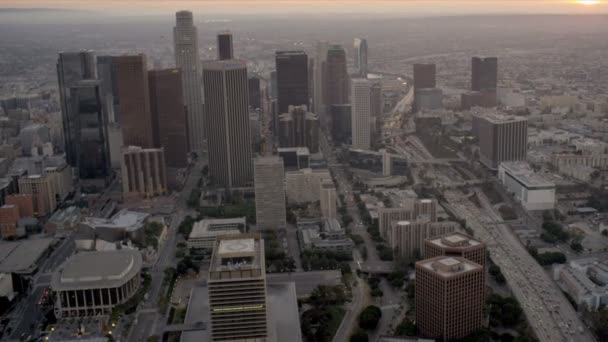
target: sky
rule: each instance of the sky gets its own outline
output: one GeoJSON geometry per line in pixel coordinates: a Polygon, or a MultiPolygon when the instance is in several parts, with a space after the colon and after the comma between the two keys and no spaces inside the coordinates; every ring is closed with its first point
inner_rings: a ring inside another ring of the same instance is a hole
{"type": "Polygon", "coordinates": [[[0,8],[37,8],[74,9],[100,11],[128,14],[138,13],[143,14],[164,13],[181,9],[189,9],[196,12],[209,13],[236,13],[240,14],[253,13],[283,13],[287,12],[300,13],[381,13],[404,14],[424,14],[443,15],[494,13],[557,13],[580,14],[608,13],[608,0],[0,0],[0,8]]]}

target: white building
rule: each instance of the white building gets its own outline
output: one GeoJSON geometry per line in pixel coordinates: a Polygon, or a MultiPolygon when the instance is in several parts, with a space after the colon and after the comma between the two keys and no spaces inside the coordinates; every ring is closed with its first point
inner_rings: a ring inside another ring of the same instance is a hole
{"type": "Polygon", "coordinates": [[[351,113],[352,135],[352,148],[356,149],[369,150],[371,146],[371,128],[370,124],[371,110],[371,96],[372,82],[366,79],[353,79],[351,82],[351,113]]]}
{"type": "Polygon", "coordinates": [[[326,180],[331,180],[330,172],[326,169],[315,169],[315,170],[307,168],[296,171],[289,171],[285,173],[285,183],[287,199],[290,203],[300,203],[320,201],[320,197],[321,183],[326,180]]]}
{"type": "Polygon", "coordinates": [[[221,235],[236,235],[245,232],[246,228],[246,220],[245,216],[240,218],[218,219],[207,219],[199,221],[194,224],[191,232],[188,237],[187,244],[187,248],[204,249],[202,250],[212,251],[214,245],[217,237],[221,235]]]}
{"type": "Polygon", "coordinates": [[[320,185],[320,207],[323,218],[328,219],[334,219],[337,217],[336,196],[336,190],[335,186],[331,180],[324,180],[320,185]]]}
{"type": "Polygon", "coordinates": [[[382,170],[383,176],[391,176],[392,174],[392,158],[390,154],[391,153],[388,153],[386,149],[381,149],[380,152],[382,156],[382,170]]]}
{"type": "Polygon", "coordinates": [[[285,182],[284,179],[284,168],[283,159],[277,156],[256,158],[254,162],[254,180],[256,213],[256,225],[262,229],[278,229],[286,226],[285,182]]]}
{"type": "Polygon", "coordinates": [[[535,173],[526,162],[502,162],[499,167],[498,175],[501,182],[509,192],[513,193],[516,199],[520,201],[526,210],[547,210],[554,209],[555,205],[555,184],[545,179],[541,176],[535,173]]]}

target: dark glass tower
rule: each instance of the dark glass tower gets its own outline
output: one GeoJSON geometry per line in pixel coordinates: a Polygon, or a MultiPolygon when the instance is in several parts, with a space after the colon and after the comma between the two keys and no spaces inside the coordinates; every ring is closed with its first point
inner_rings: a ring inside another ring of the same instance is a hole
{"type": "Polygon", "coordinates": [[[296,106],[309,105],[308,82],[308,55],[303,51],[277,51],[275,56],[277,80],[278,104],[278,114],[287,113],[290,105],[296,106]]]}

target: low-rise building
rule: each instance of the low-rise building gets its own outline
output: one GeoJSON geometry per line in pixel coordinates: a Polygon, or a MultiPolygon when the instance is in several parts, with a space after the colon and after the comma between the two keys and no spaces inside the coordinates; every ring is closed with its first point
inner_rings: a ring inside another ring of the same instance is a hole
{"type": "Polygon", "coordinates": [[[89,238],[93,237],[99,239],[109,242],[118,242],[127,239],[135,241],[142,241],[144,237],[143,229],[148,221],[150,214],[146,213],[131,211],[127,209],[123,209],[108,219],[93,217],[87,217],[83,219],[79,226],[79,235],[89,238]]]}
{"type": "Polygon", "coordinates": [[[354,246],[354,244],[350,238],[346,234],[345,230],[336,219],[330,219],[326,220],[298,220],[298,234],[300,241],[300,247],[302,251],[315,249],[329,251],[339,253],[351,253],[354,246]]]}
{"type": "Polygon", "coordinates": [[[123,194],[128,197],[142,197],[147,198],[166,194],[168,189],[167,186],[167,176],[164,149],[160,148],[143,148],[134,146],[130,146],[123,149],[122,154],[122,174],[123,194]]]}
{"type": "Polygon", "coordinates": [[[293,203],[302,203],[320,201],[321,183],[324,181],[331,181],[331,175],[328,169],[303,169],[296,171],[289,171],[285,173],[285,185],[287,201],[293,203]]]}
{"type": "Polygon", "coordinates": [[[527,210],[552,210],[555,206],[555,183],[547,180],[543,177],[533,171],[527,162],[502,162],[499,167],[498,175],[501,182],[509,192],[513,193],[518,201],[522,203],[523,207],[527,210]]]}
{"type": "Polygon", "coordinates": [[[216,241],[217,236],[224,235],[237,235],[246,232],[246,217],[239,217],[241,218],[217,219],[207,219],[196,222],[193,227],[188,237],[187,244],[188,248],[192,248],[204,250],[209,252],[212,251],[216,241]]]}
{"type": "Polygon", "coordinates": [[[382,237],[386,239],[391,226],[396,221],[437,222],[437,200],[431,199],[401,198],[394,208],[378,208],[379,229],[382,237]]]}
{"type": "Polygon", "coordinates": [[[596,285],[584,272],[564,265],[558,265],[554,271],[566,291],[578,305],[585,304],[591,310],[597,310],[602,303],[605,304],[608,299],[608,287],[596,285]]]}
{"type": "Polygon", "coordinates": [[[142,258],[139,251],[126,249],[108,252],[83,252],[75,254],[62,264],[58,271],[54,273],[51,282],[51,289],[55,297],[55,316],[59,318],[86,317],[105,315],[109,315],[114,307],[124,303],[132,297],[139,289],[141,285],[142,258]]]}
{"type": "Polygon", "coordinates": [[[446,221],[440,222],[421,222],[397,221],[392,224],[390,232],[387,241],[394,250],[397,255],[407,259],[416,258],[422,255],[426,239],[455,232],[459,225],[457,222],[446,221]]]}

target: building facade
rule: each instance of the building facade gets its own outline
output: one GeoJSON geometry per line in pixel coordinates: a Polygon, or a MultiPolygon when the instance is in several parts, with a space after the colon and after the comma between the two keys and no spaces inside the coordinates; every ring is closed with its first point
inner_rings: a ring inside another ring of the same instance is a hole
{"type": "Polygon", "coordinates": [[[306,106],[289,106],[289,112],[279,116],[279,144],[281,148],[296,147],[307,147],[311,153],[317,153],[319,150],[319,119],[317,115],[308,111],[306,106]]]}
{"type": "Polygon", "coordinates": [[[320,201],[321,195],[321,184],[325,181],[331,181],[331,173],[326,169],[316,169],[314,170],[309,168],[296,171],[289,171],[285,173],[285,184],[287,200],[291,203],[303,203],[320,201]]]}
{"type": "Polygon", "coordinates": [[[207,119],[209,160],[209,174],[214,185],[229,188],[251,186],[253,181],[253,168],[250,123],[248,105],[248,84],[246,62],[234,60],[207,62],[203,69],[203,75],[205,87],[205,111],[207,119]]]}
{"type": "Polygon", "coordinates": [[[480,265],[463,258],[444,256],[432,258],[417,262],[415,266],[416,272],[416,289],[415,293],[416,307],[416,322],[419,334],[425,337],[446,341],[452,341],[465,337],[483,327],[483,312],[485,296],[484,280],[485,276],[484,268],[480,265]]]}
{"type": "Polygon", "coordinates": [[[337,216],[337,195],[336,188],[332,180],[323,180],[320,185],[320,206],[322,217],[325,219],[335,219],[337,216]]]}
{"type": "Polygon", "coordinates": [[[355,54],[354,57],[355,68],[357,72],[359,78],[367,78],[368,72],[368,47],[366,39],[360,38],[355,38],[354,43],[355,54]]]}
{"type": "Polygon", "coordinates": [[[437,221],[437,201],[433,199],[413,199],[399,203],[399,207],[393,208],[378,208],[378,220],[380,233],[383,238],[387,239],[389,234],[391,225],[397,221],[435,222],[437,221]]]}
{"type": "Polygon", "coordinates": [[[445,221],[441,222],[421,222],[397,221],[391,225],[391,230],[387,240],[390,246],[394,249],[397,256],[407,259],[418,258],[422,255],[426,239],[454,232],[460,225],[456,222],[445,221]]]}
{"type": "Polygon", "coordinates": [[[495,57],[488,57],[484,58],[478,57],[472,57],[471,90],[476,91],[496,91],[497,87],[498,73],[498,59],[495,57]]]}
{"type": "Polygon", "coordinates": [[[458,232],[454,232],[438,237],[430,238],[425,241],[424,252],[424,258],[427,259],[433,258],[439,256],[447,256],[463,258],[483,266],[485,265],[486,253],[485,243],[474,239],[469,236],[458,232]]]}
{"type": "Polygon", "coordinates": [[[275,57],[277,80],[277,85],[278,113],[287,113],[289,110],[289,106],[296,106],[309,105],[308,82],[308,55],[303,51],[277,51],[275,57]]]}
{"type": "Polygon", "coordinates": [[[324,79],[324,88],[325,94],[324,103],[326,107],[336,104],[342,104],[349,103],[349,78],[347,69],[346,54],[345,49],[340,45],[330,45],[327,51],[327,55],[325,63],[325,68],[323,73],[324,79]]]}
{"type": "Polygon", "coordinates": [[[20,218],[19,207],[15,205],[6,204],[0,207],[0,234],[1,238],[5,240],[16,237],[17,233],[17,223],[20,218]]]}
{"type": "Polygon", "coordinates": [[[217,46],[218,60],[229,60],[234,58],[233,47],[233,39],[231,31],[223,31],[217,34],[217,46]]]}
{"type": "Polygon", "coordinates": [[[501,182],[507,191],[513,194],[526,210],[554,210],[556,201],[556,185],[534,171],[527,162],[504,162],[499,165],[498,172],[498,177],[501,182]]]}
{"type": "Polygon", "coordinates": [[[479,126],[480,161],[490,169],[497,169],[500,163],[507,161],[525,161],[527,156],[528,122],[526,118],[510,116],[488,114],[477,118],[479,126]]]}
{"type": "Polygon", "coordinates": [[[130,146],[123,149],[122,176],[123,195],[129,197],[134,196],[147,198],[167,194],[167,183],[166,166],[164,152],[162,148],[158,149],[154,148],[146,149],[134,146],[130,146]]]}
{"type": "Polygon", "coordinates": [[[369,150],[371,147],[371,129],[370,125],[371,113],[371,93],[372,83],[366,79],[353,79],[351,83],[351,103],[352,145],[353,149],[369,150]]]}
{"type": "Polygon", "coordinates": [[[276,229],[286,227],[285,178],[284,167],[282,158],[275,156],[268,157],[263,157],[255,158],[254,163],[254,181],[256,212],[256,224],[259,229],[276,229]]]}
{"type": "Polygon", "coordinates": [[[193,226],[192,230],[187,239],[187,247],[191,248],[204,250],[210,252],[213,250],[217,237],[223,235],[237,235],[246,232],[247,228],[246,220],[245,216],[240,218],[216,219],[206,219],[196,222],[193,226]]]}
{"type": "Polygon", "coordinates": [[[211,327],[211,341],[233,341],[237,340],[264,341],[268,338],[268,315],[267,310],[264,241],[258,234],[246,234],[238,236],[226,236],[218,237],[211,257],[208,280],[208,291],[211,327]]]}
{"type": "Polygon", "coordinates": [[[188,124],[188,140],[191,151],[199,151],[203,150],[206,137],[206,133],[204,119],[204,109],[201,78],[201,68],[198,47],[198,32],[193,20],[193,14],[189,11],[180,11],[176,13],[176,24],[173,30],[175,62],[177,68],[181,70],[182,76],[182,86],[184,98],[184,102],[187,108],[188,124]]]}

